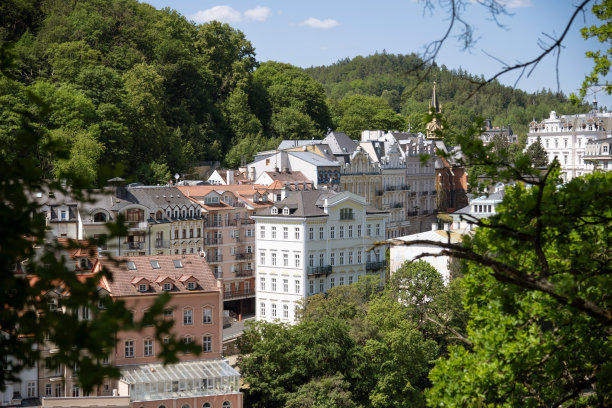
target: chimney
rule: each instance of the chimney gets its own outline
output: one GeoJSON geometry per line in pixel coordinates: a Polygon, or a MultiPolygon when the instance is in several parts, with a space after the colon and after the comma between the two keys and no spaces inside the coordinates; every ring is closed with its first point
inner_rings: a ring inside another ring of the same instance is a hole
{"type": "Polygon", "coordinates": [[[232,170],[228,170],[227,173],[227,184],[229,185],[233,185],[234,183],[234,171],[232,170]]]}
{"type": "Polygon", "coordinates": [[[254,167],[250,167],[252,168],[249,168],[249,180],[252,182],[256,181],[255,180],[256,172],[254,167]]]}
{"type": "Polygon", "coordinates": [[[438,229],[438,224],[436,223],[432,223],[431,225],[432,231],[437,231],[438,229]]]}

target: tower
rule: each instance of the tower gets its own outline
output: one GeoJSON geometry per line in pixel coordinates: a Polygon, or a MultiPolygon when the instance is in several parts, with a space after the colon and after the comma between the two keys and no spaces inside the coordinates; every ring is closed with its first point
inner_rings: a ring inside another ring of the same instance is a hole
{"type": "MultiPolygon", "coordinates": [[[[440,130],[443,128],[441,123],[438,118],[434,117],[427,125],[427,139],[440,139],[440,136],[436,134],[436,130],[440,130]]],[[[441,114],[441,107],[438,98],[436,87],[436,83],[434,80],[433,86],[433,90],[432,99],[430,103],[429,109],[430,113],[437,114],[441,114]]]]}

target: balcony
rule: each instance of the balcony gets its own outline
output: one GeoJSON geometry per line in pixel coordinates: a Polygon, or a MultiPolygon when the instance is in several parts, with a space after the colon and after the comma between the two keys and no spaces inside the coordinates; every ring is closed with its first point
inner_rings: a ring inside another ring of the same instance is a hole
{"type": "Polygon", "coordinates": [[[400,187],[400,191],[401,190],[407,191],[411,189],[410,185],[403,185],[400,187]]]}
{"type": "Polygon", "coordinates": [[[255,221],[249,218],[241,218],[240,221],[241,225],[252,224],[256,223],[255,222],[255,221]]]}
{"type": "Polygon", "coordinates": [[[418,215],[418,211],[407,211],[407,216],[416,216],[418,215]]]}
{"type": "Polygon", "coordinates": [[[401,208],[403,208],[403,203],[399,202],[395,203],[394,202],[393,207],[394,209],[401,208]]]}
{"type": "Polygon", "coordinates": [[[228,219],[226,222],[226,226],[237,226],[238,222],[238,220],[236,219],[228,219]]]}
{"type": "Polygon", "coordinates": [[[146,230],[148,226],[148,222],[146,221],[129,221],[131,222],[127,222],[128,231],[129,230],[146,230]]]}
{"type": "Polygon", "coordinates": [[[235,256],[236,256],[236,260],[252,260],[253,258],[253,253],[243,252],[245,253],[236,253],[235,256]]]}
{"type": "Polygon", "coordinates": [[[170,243],[168,240],[164,240],[156,239],[154,244],[155,248],[168,248],[170,247],[170,243]]]}
{"type": "Polygon", "coordinates": [[[396,191],[397,189],[397,187],[395,186],[387,186],[384,188],[385,192],[390,191],[396,191]]]}
{"type": "Polygon", "coordinates": [[[235,299],[235,298],[246,297],[251,297],[255,296],[255,292],[252,288],[248,290],[236,290],[229,292],[224,292],[224,300],[235,299]]]}
{"type": "Polygon", "coordinates": [[[373,271],[382,269],[386,266],[386,262],[384,259],[383,261],[379,261],[369,262],[366,263],[366,271],[373,271]]]}
{"type": "Polygon", "coordinates": [[[422,196],[424,196],[428,194],[428,191],[421,191],[420,194],[422,196]]]}
{"type": "Polygon", "coordinates": [[[131,250],[142,250],[144,247],[144,242],[126,242],[122,244],[122,249],[131,250]]]}
{"type": "Polygon", "coordinates": [[[219,228],[223,227],[223,221],[221,220],[205,220],[205,227],[212,228],[219,228]]]}
{"type": "Polygon", "coordinates": [[[253,268],[247,269],[248,268],[245,268],[238,270],[234,273],[236,273],[236,277],[252,277],[254,272],[253,268]]]}
{"type": "Polygon", "coordinates": [[[307,275],[329,275],[332,271],[332,267],[333,266],[329,265],[328,266],[308,267],[307,271],[307,275]]]}
{"type": "Polygon", "coordinates": [[[205,240],[205,244],[208,245],[221,245],[222,243],[222,237],[216,237],[212,238],[206,238],[205,240]]]}
{"type": "Polygon", "coordinates": [[[410,197],[415,197],[417,193],[415,191],[411,191],[413,192],[408,193],[410,197]]]}
{"type": "Polygon", "coordinates": [[[220,254],[207,254],[206,259],[207,262],[210,263],[219,263],[223,261],[223,256],[220,254]]]}

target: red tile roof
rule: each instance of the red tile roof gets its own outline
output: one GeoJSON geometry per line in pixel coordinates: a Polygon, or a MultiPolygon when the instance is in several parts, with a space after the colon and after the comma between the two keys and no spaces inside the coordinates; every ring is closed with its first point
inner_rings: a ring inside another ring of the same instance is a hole
{"type": "Polygon", "coordinates": [[[152,285],[147,292],[139,292],[138,287],[133,284],[136,278],[144,278],[151,282],[156,282],[160,283],[169,278],[175,282],[186,276],[195,278],[198,283],[195,290],[188,290],[182,285],[174,285],[171,293],[186,293],[220,291],[216,280],[207,263],[198,255],[160,255],[156,256],[118,257],[114,259],[122,262],[119,264],[106,258],[101,259],[102,266],[108,269],[112,276],[112,282],[104,277],[102,284],[113,297],[147,295],[163,293],[162,286],[152,285]],[[126,261],[134,262],[135,270],[128,269],[126,261]],[[158,261],[160,268],[154,269],[150,261],[158,261]],[[181,267],[175,266],[175,261],[180,261],[181,267]]]}

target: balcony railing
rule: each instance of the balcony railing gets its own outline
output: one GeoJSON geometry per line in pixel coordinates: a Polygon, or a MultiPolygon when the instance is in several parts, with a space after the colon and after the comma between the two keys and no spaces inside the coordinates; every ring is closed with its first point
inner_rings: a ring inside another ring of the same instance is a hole
{"type": "Polygon", "coordinates": [[[205,244],[208,245],[221,245],[222,243],[222,237],[217,237],[213,238],[206,238],[205,240],[205,244]]]}
{"type": "Polygon", "coordinates": [[[397,187],[395,186],[386,186],[384,190],[387,191],[396,191],[397,189],[397,187]]]}
{"type": "Polygon", "coordinates": [[[249,269],[244,268],[246,269],[237,270],[236,273],[236,277],[252,277],[254,272],[253,268],[249,269]]]}
{"type": "Polygon", "coordinates": [[[399,188],[402,190],[409,190],[411,189],[410,185],[403,185],[399,188]]]}
{"type": "Polygon", "coordinates": [[[403,207],[403,203],[399,202],[393,204],[393,208],[401,208],[403,207]]]}
{"type": "Polygon", "coordinates": [[[407,216],[416,216],[418,215],[418,211],[407,211],[407,216]]]}
{"type": "Polygon", "coordinates": [[[308,267],[307,272],[308,275],[323,275],[323,274],[327,275],[331,273],[332,271],[332,266],[328,265],[328,266],[308,267]]]}
{"type": "Polygon", "coordinates": [[[253,258],[253,253],[244,252],[242,253],[237,253],[235,254],[236,258],[236,260],[252,260],[253,258]]]}
{"type": "Polygon", "coordinates": [[[155,248],[169,248],[170,246],[170,242],[167,240],[162,240],[156,239],[155,242],[155,248]]]}
{"type": "Polygon", "coordinates": [[[422,196],[424,196],[428,194],[428,191],[421,191],[420,194],[422,196]]]}
{"type": "Polygon", "coordinates": [[[366,269],[367,271],[378,270],[384,268],[386,265],[386,261],[384,260],[380,261],[368,262],[366,264],[366,269]]]}
{"type": "Polygon", "coordinates": [[[254,296],[256,292],[252,289],[248,289],[250,290],[237,290],[229,292],[224,292],[224,299],[226,300],[241,297],[247,297],[254,296]]]}
{"type": "Polygon", "coordinates": [[[413,197],[416,196],[417,193],[414,191],[413,191],[409,193],[409,196],[413,197]]]}
{"type": "Polygon", "coordinates": [[[206,220],[205,223],[205,227],[214,228],[218,228],[223,227],[223,221],[221,220],[206,220]]]}
{"type": "Polygon", "coordinates": [[[147,229],[148,225],[148,222],[146,221],[129,221],[131,222],[127,222],[128,231],[129,230],[142,230],[147,229]]]}
{"type": "Polygon", "coordinates": [[[207,262],[210,263],[218,263],[223,261],[223,256],[220,254],[207,254],[206,259],[207,262]]]}
{"type": "Polygon", "coordinates": [[[240,221],[242,225],[249,224],[254,224],[255,222],[255,221],[249,218],[241,218],[240,221]]]}
{"type": "Polygon", "coordinates": [[[226,222],[226,226],[237,226],[238,222],[238,220],[236,219],[228,219],[226,222]]]}
{"type": "Polygon", "coordinates": [[[132,250],[142,250],[144,247],[144,242],[125,242],[122,246],[123,249],[132,250]]]}

